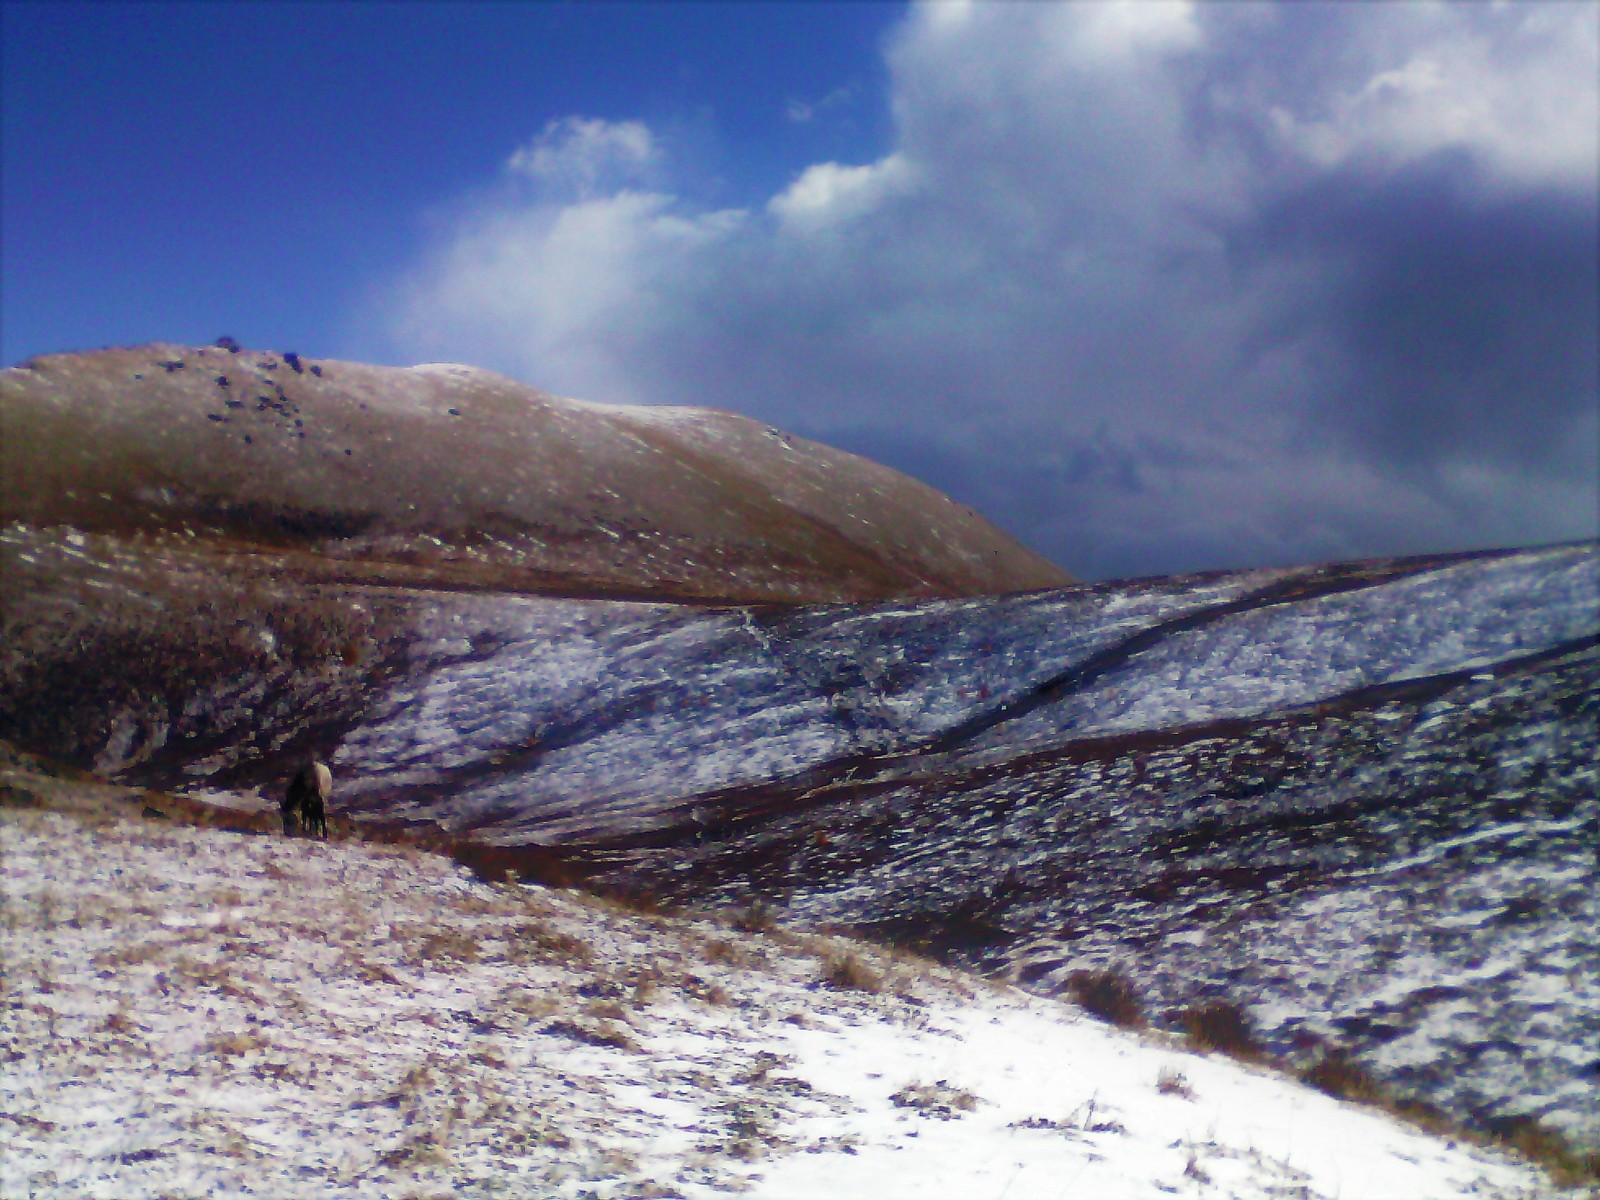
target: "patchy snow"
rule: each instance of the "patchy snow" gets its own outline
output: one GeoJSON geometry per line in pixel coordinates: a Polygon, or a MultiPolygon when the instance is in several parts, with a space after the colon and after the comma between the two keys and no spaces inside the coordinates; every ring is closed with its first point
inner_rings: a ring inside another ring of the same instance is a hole
{"type": "Polygon", "coordinates": [[[1076,740],[1291,711],[1366,688],[1506,663],[1595,633],[1600,603],[1600,557],[1591,545],[1473,557],[1306,597],[1294,589],[1319,587],[1316,569],[1238,572],[1203,580],[1144,581],[986,599],[788,610],[674,608],[660,605],[442,597],[411,644],[407,666],[342,738],[335,763],[360,781],[351,795],[373,815],[430,817],[508,844],[564,840],[645,828],[694,795],[782,780],[851,756],[912,754],[948,738],[953,765],[997,764],[1076,740]],[[493,628],[476,652],[464,635],[493,628]]]}
{"type": "Polygon", "coordinates": [[[1178,631],[1091,683],[975,741],[980,757],[990,761],[1074,737],[1161,728],[1280,711],[1377,684],[1424,678],[1492,665],[1595,634],[1600,604],[1600,561],[1588,547],[1557,547],[1477,560],[1463,559],[1440,569],[1314,599],[1249,608],[1202,627],[1178,631]]]}
{"type": "Polygon", "coordinates": [[[647,404],[619,404],[570,399],[570,403],[584,410],[603,413],[623,422],[634,421],[650,424],[681,424],[695,427],[700,432],[713,438],[727,431],[729,426],[740,420],[727,412],[698,406],[655,405],[647,404]]]}
{"type": "Polygon", "coordinates": [[[454,597],[437,599],[438,614],[413,643],[409,668],[341,741],[334,764],[358,780],[352,796],[382,795],[399,785],[432,781],[449,800],[435,815],[479,827],[495,819],[484,835],[513,842],[617,818],[647,822],[653,809],[699,792],[781,777],[849,754],[904,751],[952,726],[1013,700],[1145,628],[1241,597],[1284,573],[1242,572],[1216,583],[1136,597],[1091,590],[876,608],[824,608],[761,618],[746,609],[704,611],[656,605],[454,597]],[[495,631],[480,654],[465,654],[432,631],[447,611],[495,631]],[[456,780],[448,772],[469,764],[475,768],[456,780]]]}
{"type": "Polygon", "coordinates": [[[0,809],[5,858],[3,926],[5,1068],[0,1074],[0,1195],[21,1197],[448,1196],[865,1198],[1283,1197],[1395,1200],[1549,1196],[1543,1176],[1508,1160],[1429,1137],[1271,1074],[1100,1025],[1071,1008],[868,947],[784,931],[744,932],[711,919],[640,914],[567,892],[474,882],[447,860],[415,851],[198,830],[162,821],[90,823],[58,812],[0,809]]]}
{"type": "Polygon", "coordinates": [[[432,362],[412,365],[408,370],[426,374],[442,374],[462,378],[469,378],[494,375],[491,372],[465,364],[449,362],[432,362]]]}

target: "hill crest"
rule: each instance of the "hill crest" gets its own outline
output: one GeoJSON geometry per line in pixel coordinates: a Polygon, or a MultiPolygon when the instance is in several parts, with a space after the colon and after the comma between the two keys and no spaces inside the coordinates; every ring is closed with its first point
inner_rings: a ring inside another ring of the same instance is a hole
{"type": "Polygon", "coordinates": [[[447,585],[471,580],[502,589],[725,602],[827,602],[1008,593],[1064,585],[1072,578],[948,496],[888,467],[725,411],[598,404],[559,397],[485,370],[448,363],[394,368],[279,353],[161,344],[42,357],[0,373],[0,419],[9,444],[30,450],[3,458],[4,517],[36,525],[67,525],[98,532],[208,539],[223,551],[258,547],[432,570],[447,585]]]}

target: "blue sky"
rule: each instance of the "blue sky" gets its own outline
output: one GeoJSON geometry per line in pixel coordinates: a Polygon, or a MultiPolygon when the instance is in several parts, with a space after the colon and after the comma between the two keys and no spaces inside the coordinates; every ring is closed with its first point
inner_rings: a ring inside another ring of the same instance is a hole
{"type": "Polygon", "coordinates": [[[37,352],[157,339],[209,341],[225,328],[275,345],[292,342],[310,353],[339,353],[362,296],[417,253],[442,211],[494,177],[509,155],[553,120],[566,116],[645,121],[695,163],[695,190],[708,203],[758,202],[818,157],[871,157],[886,135],[879,42],[899,9],[877,4],[380,4],[22,4],[4,3],[4,360],[8,365],[37,352]],[[825,121],[795,122],[785,110],[844,90],[825,121]]]}
{"type": "Polygon", "coordinates": [[[1600,135],[1600,5],[1568,4],[1081,3],[293,5],[4,5],[2,357],[152,340],[204,342],[226,332],[247,344],[400,364],[445,359],[484,365],[559,393],[606,401],[703,404],[742,412],[890,463],[955,494],[1078,574],[1093,577],[1594,537],[1600,516],[1600,285],[1596,238],[1600,135]]]}

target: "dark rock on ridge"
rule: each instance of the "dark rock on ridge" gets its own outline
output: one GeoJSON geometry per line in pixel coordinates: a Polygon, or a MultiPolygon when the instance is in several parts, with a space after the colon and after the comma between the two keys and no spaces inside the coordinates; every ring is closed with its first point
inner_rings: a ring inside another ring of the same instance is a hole
{"type": "Polygon", "coordinates": [[[721,601],[828,601],[1002,593],[1061,585],[1071,578],[950,498],[880,465],[729,413],[697,409],[608,406],[563,399],[483,370],[444,364],[401,369],[216,347],[155,346],[47,356],[0,373],[0,430],[12,451],[0,460],[5,522],[149,538],[176,538],[230,557],[218,569],[248,568],[246,554],[314,554],[316,563],[291,560],[280,567],[332,579],[388,581],[387,568],[405,568],[409,584],[721,601]]]}

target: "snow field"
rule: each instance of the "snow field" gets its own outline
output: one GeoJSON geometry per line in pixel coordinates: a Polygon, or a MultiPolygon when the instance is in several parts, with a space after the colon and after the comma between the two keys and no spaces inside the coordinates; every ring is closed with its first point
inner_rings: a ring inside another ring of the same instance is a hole
{"type": "Polygon", "coordinates": [[[713,920],[639,913],[574,893],[475,882],[446,859],[409,850],[234,834],[155,821],[86,821],[60,813],[0,808],[4,868],[0,1195],[11,1197],[404,1197],[699,1198],[734,1193],[781,1198],[1291,1197],[1381,1200],[1549,1195],[1533,1169],[1420,1134],[1272,1075],[1100,1025],[1070,1008],[870,947],[786,931],[745,932],[713,920]]]}

